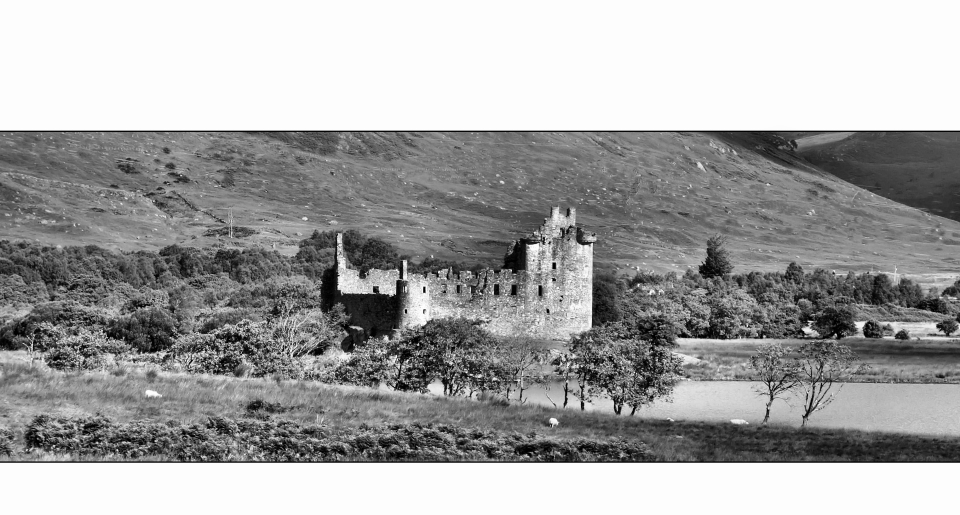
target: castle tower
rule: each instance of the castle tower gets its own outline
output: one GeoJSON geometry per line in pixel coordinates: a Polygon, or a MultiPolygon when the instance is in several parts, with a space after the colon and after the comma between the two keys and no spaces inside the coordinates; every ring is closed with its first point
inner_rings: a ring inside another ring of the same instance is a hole
{"type": "Polygon", "coordinates": [[[407,260],[402,260],[399,278],[396,284],[396,329],[400,330],[410,327],[418,327],[424,325],[432,317],[429,287],[426,282],[410,281],[407,269],[407,260]]]}
{"type": "Polygon", "coordinates": [[[552,207],[550,217],[545,219],[541,227],[529,236],[516,242],[511,250],[514,265],[526,275],[524,298],[530,312],[542,318],[545,332],[567,333],[588,330],[592,325],[593,244],[597,241],[595,234],[588,234],[576,226],[576,212],[574,208],[567,209],[565,214],[561,214],[560,207],[552,207]]]}

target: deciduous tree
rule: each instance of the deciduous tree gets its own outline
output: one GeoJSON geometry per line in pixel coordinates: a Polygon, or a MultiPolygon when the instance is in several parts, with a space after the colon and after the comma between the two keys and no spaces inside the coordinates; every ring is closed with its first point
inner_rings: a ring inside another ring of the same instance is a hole
{"type": "Polygon", "coordinates": [[[953,333],[957,331],[960,326],[956,320],[952,319],[945,319],[937,324],[936,327],[938,330],[943,332],[949,337],[953,333]]]}
{"type": "Polygon", "coordinates": [[[812,414],[829,406],[842,388],[844,380],[865,370],[866,366],[860,363],[858,358],[850,348],[832,340],[818,340],[801,345],[797,350],[799,356],[796,360],[797,374],[799,385],[795,390],[796,395],[803,401],[802,410],[802,426],[805,426],[812,414]]]}
{"type": "Polygon", "coordinates": [[[792,351],[789,347],[783,347],[778,343],[760,346],[756,354],[750,357],[750,366],[756,373],[756,379],[762,384],[755,388],[760,395],[767,398],[765,415],[761,424],[764,425],[768,422],[773,402],[799,386],[798,365],[795,361],[788,359],[787,355],[792,351]]]}
{"type": "Polygon", "coordinates": [[[813,328],[817,331],[822,338],[827,338],[836,337],[838,340],[857,333],[857,329],[854,321],[855,314],[850,306],[842,306],[840,307],[828,307],[815,317],[813,324],[813,328]]]}
{"type": "Polygon", "coordinates": [[[509,402],[512,390],[518,392],[518,401],[521,405],[525,402],[522,394],[534,384],[543,384],[546,378],[541,371],[541,366],[548,360],[549,352],[530,337],[520,336],[506,338],[500,342],[500,364],[503,369],[505,382],[504,386],[505,398],[509,402]]]}

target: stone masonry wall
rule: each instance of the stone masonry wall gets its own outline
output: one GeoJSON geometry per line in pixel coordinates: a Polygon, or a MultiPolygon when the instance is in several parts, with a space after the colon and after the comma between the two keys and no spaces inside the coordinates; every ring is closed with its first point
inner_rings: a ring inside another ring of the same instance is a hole
{"type": "Polygon", "coordinates": [[[357,271],[347,269],[342,249],[338,248],[337,288],[339,301],[344,303],[353,325],[363,327],[368,336],[386,334],[402,326],[417,326],[432,318],[462,317],[487,321],[485,327],[493,333],[504,336],[522,335],[551,339],[567,339],[572,334],[588,330],[592,324],[593,237],[575,226],[575,212],[571,208],[564,217],[555,207],[539,230],[513,244],[505,262],[513,263],[514,269],[488,270],[475,274],[465,271],[453,277],[447,269],[437,274],[407,275],[398,270],[372,270],[362,279],[357,271]],[[407,291],[397,295],[397,284],[405,284],[407,291]]]}

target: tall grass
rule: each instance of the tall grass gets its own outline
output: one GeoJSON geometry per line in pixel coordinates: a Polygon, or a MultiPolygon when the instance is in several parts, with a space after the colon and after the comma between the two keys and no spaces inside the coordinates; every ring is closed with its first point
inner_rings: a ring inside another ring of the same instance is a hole
{"type": "MultiPolygon", "coordinates": [[[[29,364],[24,353],[0,352],[0,427],[8,427],[20,436],[35,416],[74,417],[100,414],[117,423],[174,421],[184,424],[203,424],[208,417],[238,418],[247,416],[248,406],[255,400],[282,405],[284,410],[271,416],[304,425],[321,421],[330,430],[347,430],[364,424],[378,427],[396,424],[444,424],[463,428],[527,434],[533,432],[559,440],[620,438],[645,443],[650,450],[650,459],[671,461],[748,460],[803,461],[854,460],[960,460],[960,439],[841,430],[817,429],[800,430],[790,427],[743,427],[714,423],[661,421],[570,409],[564,410],[531,405],[517,406],[472,400],[289,380],[279,381],[218,376],[191,375],[161,372],[151,383],[143,370],[134,369],[119,377],[108,372],[62,373],[29,364]],[[149,388],[164,394],[162,399],[144,399],[143,392],[149,388]],[[546,421],[552,417],[560,419],[560,426],[550,430],[546,421]]],[[[52,459],[48,454],[18,456],[14,459],[52,459]]]]}

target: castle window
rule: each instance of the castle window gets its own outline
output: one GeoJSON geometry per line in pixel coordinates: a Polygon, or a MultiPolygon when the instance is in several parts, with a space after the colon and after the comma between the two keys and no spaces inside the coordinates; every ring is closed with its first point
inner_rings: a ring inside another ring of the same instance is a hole
{"type": "Polygon", "coordinates": [[[406,309],[404,309],[404,313],[407,314],[408,312],[408,310],[406,309]]]}
{"type": "Polygon", "coordinates": [[[499,294],[500,296],[500,286],[499,284],[495,284],[494,287],[494,295],[498,296],[499,294]]]}
{"type": "Polygon", "coordinates": [[[470,286],[470,294],[472,295],[476,294],[476,286],[470,286]]]}
{"type": "Polygon", "coordinates": [[[380,292],[379,286],[373,286],[373,288],[372,289],[374,294],[379,294],[380,292]]]}
{"type": "Polygon", "coordinates": [[[552,278],[552,282],[556,282],[557,280],[556,278],[552,278]]]}
{"type": "Polygon", "coordinates": [[[550,310],[548,307],[546,310],[546,314],[550,314],[550,310]]]}
{"type": "Polygon", "coordinates": [[[403,293],[407,293],[408,291],[408,285],[406,284],[404,284],[402,289],[403,293]]]}
{"type": "Polygon", "coordinates": [[[555,270],[557,269],[557,264],[558,263],[554,262],[552,264],[552,269],[555,270]]]}
{"type": "Polygon", "coordinates": [[[426,314],[427,312],[427,310],[425,309],[423,309],[423,314],[426,314]]]}
{"type": "Polygon", "coordinates": [[[543,296],[543,287],[542,285],[538,285],[538,296],[543,296]]]}
{"type": "Polygon", "coordinates": [[[461,285],[457,285],[456,288],[456,292],[457,294],[461,294],[462,292],[462,287],[461,285]]]}
{"type": "Polygon", "coordinates": [[[516,296],[518,293],[518,286],[516,285],[511,285],[511,295],[516,296]]]}
{"type": "Polygon", "coordinates": [[[426,293],[427,292],[427,288],[424,286],[422,290],[423,293],[426,293]]]}

